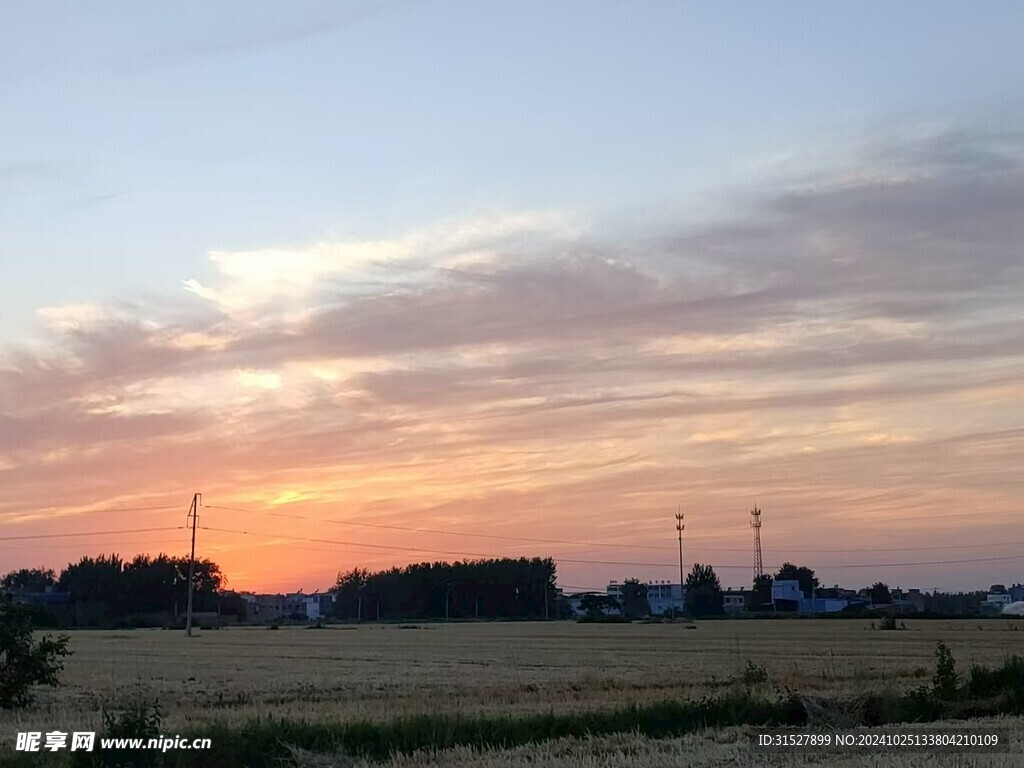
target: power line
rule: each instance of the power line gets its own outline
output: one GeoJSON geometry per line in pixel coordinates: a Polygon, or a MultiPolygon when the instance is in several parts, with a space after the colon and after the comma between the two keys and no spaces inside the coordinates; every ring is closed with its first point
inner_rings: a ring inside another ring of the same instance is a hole
{"type": "MultiPolygon", "coordinates": [[[[392,551],[403,551],[461,556],[488,559],[493,559],[496,555],[488,554],[443,550],[418,547],[404,547],[305,537],[299,537],[280,534],[272,534],[239,530],[200,526],[201,529],[210,531],[246,535],[262,536],[269,540],[280,539],[347,546],[364,547],[392,551]]],[[[572,559],[568,558],[553,558],[560,562],[580,564],[634,566],[637,567],[675,567],[675,564],[572,559]]]]}
{"type": "MultiPolygon", "coordinates": [[[[90,509],[86,509],[71,513],[75,515],[105,513],[133,512],[144,511],[163,511],[175,509],[179,509],[180,505],[162,505],[160,506],[142,506],[90,509]]],[[[38,508],[30,511],[14,512],[9,512],[4,514],[41,514],[62,508],[53,506],[45,508],[38,508]]]]}
{"type": "MultiPolygon", "coordinates": [[[[202,505],[208,509],[256,514],[321,523],[329,523],[419,533],[423,533],[535,543],[632,549],[645,549],[663,551],[676,551],[674,547],[647,545],[532,538],[413,527],[375,523],[346,519],[320,518],[302,515],[217,505],[202,505]]],[[[881,548],[872,547],[854,548],[805,548],[783,547],[777,548],[783,552],[813,553],[828,552],[844,552],[859,553],[867,551],[878,552],[930,551],[1017,546],[1024,546],[1024,541],[1003,541],[986,543],[911,547],[881,548]]],[[[711,547],[697,545],[699,552],[737,552],[748,553],[750,549],[711,547]]]]}
{"type": "MultiPolygon", "coordinates": [[[[268,540],[279,539],[396,551],[418,552],[490,559],[496,555],[490,554],[373,544],[318,538],[303,537],[200,526],[203,530],[254,536],[263,536],[268,540]]],[[[819,565],[817,569],[842,568],[862,568],[907,567],[1019,560],[1024,559],[1024,554],[1006,556],[950,560],[879,563],[847,563],[819,565]]],[[[673,568],[678,566],[674,563],[629,562],[620,561],[588,560],[556,557],[555,560],[562,563],[643,567],[673,568]]],[[[714,568],[719,570],[736,569],[749,569],[749,565],[733,564],[712,564],[714,568]]],[[[779,566],[769,566],[775,570],[779,566]]]]}
{"type": "MultiPolygon", "coordinates": [[[[409,532],[544,544],[625,549],[641,549],[659,551],[668,551],[676,548],[664,546],[535,538],[434,529],[374,523],[348,519],[326,519],[301,515],[216,505],[203,505],[204,508],[301,520],[409,532]]],[[[780,547],[777,551],[797,553],[835,553],[935,551],[959,550],[983,548],[987,549],[1024,546],[1024,541],[1001,541],[986,543],[885,548],[868,547],[862,548],[812,548],[780,547]]],[[[172,510],[180,507],[169,505],[154,506],[122,507],[85,510],[75,514],[88,514],[172,510]]],[[[748,549],[696,546],[698,552],[746,553],[748,549]]],[[[0,537],[0,541],[52,537],[47,535],[28,537],[0,537]]],[[[77,534],[54,534],[53,537],[60,536],[94,535],[90,533],[77,534]]],[[[970,562],[985,562],[985,558],[970,562]]],[[[167,529],[138,529],[143,530],[171,530],[167,529]]],[[[836,567],[863,567],[858,565],[836,567]]],[[[733,566],[717,566],[724,569],[733,566]]],[[[36,513],[48,511],[39,509],[36,513]]],[[[103,531],[95,535],[104,535],[103,531]]]]}
{"type": "Polygon", "coordinates": [[[884,563],[846,564],[830,564],[821,566],[817,568],[871,568],[894,567],[905,567],[927,565],[940,565],[1020,560],[1024,560],[1024,554],[982,558],[973,558],[953,560],[927,561],[884,563]]]}
{"type": "Polygon", "coordinates": [[[24,542],[39,539],[64,539],[72,537],[89,536],[117,536],[121,534],[151,534],[159,530],[180,530],[185,526],[175,525],[171,527],[157,528],[123,528],[119,530],[86,530],[76,531],[71,534],[35,534],[31,536],[0,536],[0,542],[24,542]]]}
{"type": "Polygon", "coordinates": [[[557,544],[632,549],[666,550],[666,547],[647,545],[635,545],[599,542],[588,542],[520,537],[492,534],[486,534],[392,525],[351,520],[320,518],[291,514],[213,505],[203,505],[207,508],[219,510],[266,515],[270,516],[319,522],[411,532],[461,536],[466,537],[549,544],[557,544]]]}
{"type": "MultiPolygon", "coordinates": [[[[428,553],[492,559],[495,555],[427,548],[372,544],[319,538],[302,537],[199,526],[204,529],[218,532],[257,536],[263,536],[269,539],[280,539],[385,550],[428,553]]],[[[909,561],[874,563],[832,563],[817,565],[818,569],[864,568],[888,568],[964,564],[970,563],[1015,561],[1024,559],[1024,553],[1016,555],[924,561],[909,561]]],[[[186,529],[185,525],[168,527],[138,528],[13,536],[0,536],[0,541],[22,541],[99,536],[113,536],[132,533],[166,532],[186,529]]],[[[674,568],[677,564],[628,561],[593,560],[557,557],[558,562],[578,564],[611,565],[641,567],[674,568]]],[[[745,565],[713,564],[715,568],[722,570],[749,568],[745,565]]],[[[208,505],[203,505],[209,508],[245,512],[254,511],[208,505]]],[[[535,543],[565,543],[584,544],[584,542],[567,542],[537,539],[535,543]]],[[[958,545],[958,547],[940,547],[944,549],[983,545],[958,545]]],[[[465,535],[459,532],[439,532],[465,535]]],[[[510,539],[515,537],[494,537],[510,539]]],[[[1006,542],[1011,545],[1020,542],[1006,542]]]]}
{"type": "MultiPolygon", "coordinates": [[[[136,547],[155,547],[159,544],[152,539],[139,540],[133,540],[112,542],[111,545],[120,548],[129,546],[136,547]]],[[[48,550],[61,548],[78,547],[83,545],[79,542],[68,541],[70,542],[54,543],[48,545],[48,550]]],[[[19,542],[10,542],[8,543],[0,543],[0,546],[20,546],[19,542]]]]}

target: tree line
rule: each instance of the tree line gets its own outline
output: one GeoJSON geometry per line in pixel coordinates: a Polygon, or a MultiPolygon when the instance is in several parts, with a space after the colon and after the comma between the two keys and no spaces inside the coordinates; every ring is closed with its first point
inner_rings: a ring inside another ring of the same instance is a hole
{"type": "Polygon", "coordinates": [[[556,592],[556,564],[551,558],[523,558],[475,559],[458,562],[426,562],[374,572],[357,568],[339,574],[334,589],[335,595],[334,610],[337,617],[355,620],[414,617],[433,618],[551,618],[557,617],[556,592]]]}
{"type": "MultiPolygon", "coordinates": [[[[556,564],[551,558],[490,558],[458,562],[426,562],[374,572],[358,568],[337,574],[332,607],[334,617],[349,620],[409,618],[564,618],[573,615],[566,602],[556,600],[556,564]]],[[[9,572],[0,581],[5,591],[35,593],[54,590],[71,596],[61,623],[79,626],[123,626],[172,623],[184,616],[187,601],[189,558],[160,554],[156,556],[138,555],[127,561],[115,554],[81,558],[58,573],[48,568],[21,569],[9,572]]],[[[193,607],[196,612],[213,612],[244,617],[245,607],[241,596],[222,590],[227,581],[218,565],[209,559],[198,559],[195,566],[193,607]]],[[[695,563],[685,579],[685,614],[692,616],[711,616],[724,614],[724,594],[713,565],[695,563]]],[[[804,597],[839,597],[834,590],[822,587],[813,569],[787,562],[774,573],[755,578],[749,607],[755,611],[771,608],[773,582],[783,580],[796,581],[804,597]]],[[[607,595],[588,595],[581,607],[594,619],[612,608],[627,618],[640,618],[651,613],[645,585],[635,578],[623,582],[621,600],[607,595]]],[[[977,613],[985,592],[922,594],[925,613],[952,615],[977,613]]],[[[888,585],[878,581],[860,595],[875,605],[893,602],[888,585]]]]}
{"type": "MultiPolygon", "coordinates": [[[[134,617],[150,616],[158,624],[185,615],[188,590],[189,558],[171,556],[162,553],[156,556],[138,555],[127,561],[115,554],[81,558],[78,562],[70,563],[58,574],[48,568],[20,569],[6,574],[2,580],[3,589],[15,593],[42,593],[48,590],[70,594],[68,623],[81,626],[110,626],[127,623],[134,617]]],[[[198,611],[217,611],[223,602],[219,593],[226,580],[217,563],[207,559],[196,559],[193,580],[193,610],[198,611]]]]}

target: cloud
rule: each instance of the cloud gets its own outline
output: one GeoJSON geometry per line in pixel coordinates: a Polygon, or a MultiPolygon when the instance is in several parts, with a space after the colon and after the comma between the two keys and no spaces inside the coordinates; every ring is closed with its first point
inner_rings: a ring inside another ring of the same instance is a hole
{"type": "Polygon", "coordinates": [[[316,517],[336,510],[407,522],[411,515],[430,516],[437,525],[481,526],[496,515],[564,537],[586,508],[595,534],[621,538],[632,520],[634,541],[652,541],[652,516],[674,508],[682,494],[701,512],[706,540],[734,535],[752,498],[772,505],[775,541],[806,544],[813,531],[871,545],[864,531],[921,537],[921,520],[943,504],[956,506],[937,528],[997,537],[1020,497],[1017,470],[1024,455],[1021,375],[1024,371],[1023,170],[1020,135],[931,129],[892,140],[866,142],[832,172],[778,180],[775,193],[723,220],[663,236],[610,240],[557,213],[526,212],[447,222],[387,240],[338,241],[210,254],[210,274],[185,277],[183,294],[139,304],[74,305],[41,310],[46,343],[7,349],[0,367],[2,516],[33,508],[80,509],[113,494],[180,494],[183,487],[244,505],[287,499],[316,517]]]}
{"type": "Polygon", "coordinates": [[[248,321],[283,308],[294,312],[297,306],[313,305],[329,309],[351,298],[388,294],[395,290],[427,284],[439,270],[468,279],[471,273],[459,269],[489,265],[501,248],[513,247],[524,253],[537,246],[550,247],[551,242],[579,237],[579,231],[562,216],[538,212],[522,212],[441,224],[391,240],[327,241],[285,248],[271,248],[233,252],[214,251],[208,255],[216,271],[216,285],[206,285],[193,277],[185,281],[185,289],[214,304],[222,311],[248,321]]]}

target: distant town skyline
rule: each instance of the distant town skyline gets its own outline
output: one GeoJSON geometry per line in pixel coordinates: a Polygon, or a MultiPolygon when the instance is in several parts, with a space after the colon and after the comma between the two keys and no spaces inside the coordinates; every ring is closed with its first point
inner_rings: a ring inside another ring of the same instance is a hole
{"type": "Polygon", "coordinates": [[[814,568],[823,584],[863,586],[861,573],[903,588],[969,590],[1024,580],[1019,520],[1024,484],[1024,58],[1018,54],[1024,7],[921,3],[844,8],[794,3],[723,8],[672,3],[420,3],[178,4],[172,10],[115,3],[7,6],[0,11],[0,91],[7,106],[0,147],[0,570],[62,564],[88,553],[187,552],[186,514],[193,492],[203,493],[197,553],[220,563],[238,590],[323,589],[339,570],[472,556],[554,556],[562,583],[591,587],[626,577],[677,580],[674,512],[686,513],[685,561],[714,564],[725,587],[750,584],[753,558],[748,509],[762,507],[765,570],[789,561],[814,568]]]}

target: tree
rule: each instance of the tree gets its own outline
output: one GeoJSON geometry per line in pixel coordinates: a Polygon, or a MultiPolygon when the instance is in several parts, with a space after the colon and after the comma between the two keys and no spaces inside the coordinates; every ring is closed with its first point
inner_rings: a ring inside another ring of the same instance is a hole
{"type": "Polygon", "coordinates": [[[28,706],[33,700],[33,685],[55,686],[59,684],[58,676],[63,668],[63,658],[71,653],[67,650],[68,636],[54,637],[47,635],[35,640],[29,610],[4,599],[0,604],[0,708],[12,708],[28,706]]]}
{"type": "Polygon", "coordinates": [[[343,606],[352,608],[357,620],[362,620],[362,599],[367,588],[370,576],[368,569],[355,568],[345,573],[339,573],[337,579],[335,587],[339,609],[343,606]]]}
{"type": "Polygon", "coordinates": [[[892,603],[891,593],[887,585],[882,582],[876,582],[871,588],[869,593],[872,604],[888,604],[892,603]]]}
{"type": "Polygon", "coordinates": [[[789,562],[785,562],[775,575],[774,581],[798,581],[801,591],[806,598],[812,598],[815,591],[820,585],[818,580],[813,570],[809,568],[801,566],[799,567],[789,562]]]}
{"type": "Polygon", "coordinates": [[[46,588],[56,585],[56,575],[53,570],[40,567],[33,569],[21,569],[7,573],[2,580],[2,586],[7,589],[20,589],[30,592],[44,592],[46,588]]]}
{"type": "Polygon", "coordinates": [[[359,601],[362,597],[362,617],[389,617],[442,617],[446,615],[453,618],[538,617],[555,615],[556,567],[551,558],[502,558],[454,562],[424,562],[377,572],[356,569],[340,574],[334,588],[335,610],[340,616],[355,617],[359,612],[359,601]]]}
{"type": "Polygon", "coordinates": [[[622,585],[621,600],[622,613],[627,618],[643,618],[650,615],[650,607],[647,586],[636,579],[631,578],[624,581],[622,585]]]}
{"type": "Polygon", "coordinates": [[[107,624],[113,619],[124,614],[124,583],[122,577],[123,562],[119,556],[113,554],[109,556],[82,557],[78,563],[70,564],[60,573],[59,584],[62,589],[71,593],[75,605],[76,617],[85,617],[86,624],[107,624]]]}
{"type": "MultiPolygon", "coordinates": [[[[118,555],[81,558],[77,563],[70,564],[60,573],[59,584],[62,589],[71,593],[75,608],[76,622],[88,625],[110,625],[137,613],[165,613],[176,617],[184,612],[187,604],[189,565],[189,557],[173,557],[162,553],[158,556],[138,555],[125,564],[118,555]]],[[[207,559],[198,559],[195,563],[193,578],[193,607],[195,611],[215,611],[218,607],[217,593],[226,582],[218,564],[207,559]]]]}
{"type": "Polygon", "coordinates": [[[619,610],[621,606],[618,600],[611,596],[599,594],[588,594],[581,598],[580,605],[586,612],[588,617],[592,619],[596,619],[605,614],[606,611],[619,610]]]}
{"type": "Polygon", "coordinates": [[[770,574],[763,574],[754,578],[753,585],[753,603],[754,607],[768,605],[772,603],[772,591],[773,579],[770,574]]]}
{"type": "Polygon", "coordinates": [[[720,582],[712,566],[695,563],[686,579],[686,605],[689,612],[695,615],[715,615],[724,613],[724,602],[720,582]]]}

